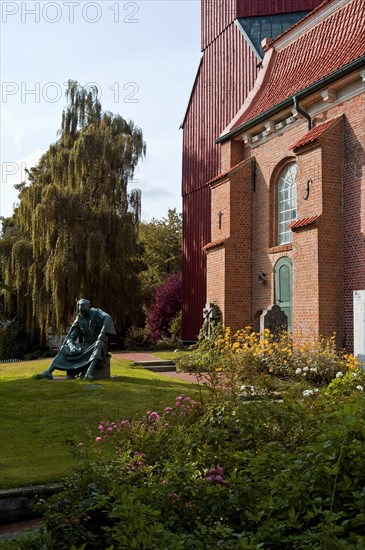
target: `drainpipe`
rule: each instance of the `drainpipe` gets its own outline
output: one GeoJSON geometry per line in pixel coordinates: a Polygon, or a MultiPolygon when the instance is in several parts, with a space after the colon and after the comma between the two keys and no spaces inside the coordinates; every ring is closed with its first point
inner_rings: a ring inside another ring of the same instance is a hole
{"type": "Polygon", "coordinates": [[[293,96],[294,106],[298,113],[299,113],[308,120],[308,130],[311,130],[312,128],[312,121],[310,115],[299,106],[299,104],[297,96],[293,96]]]}

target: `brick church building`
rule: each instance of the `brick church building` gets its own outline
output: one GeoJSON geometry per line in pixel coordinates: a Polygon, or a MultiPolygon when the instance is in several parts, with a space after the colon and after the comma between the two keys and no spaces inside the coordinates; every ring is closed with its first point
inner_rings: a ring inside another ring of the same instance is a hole
{"type": "Polygon", "coordinates": [[[184,122],[183,163],[184,275],[183,336],[187,339],[196,337],[201,321],[204,302],[216,302],[222,311],[224,324],[235,330],[250,324],[257,329],[259,316],[270,304],[276,303],[287,313],[290,330],[315,336],[337,334],[338,343],[352,350],[353,320],[353,290],[365,289],[365,35],[364,31],[365,7],[363,0],[326,0],[322,3],[288,0],[267,2],[202,0],[203,56],[184,122]]]}

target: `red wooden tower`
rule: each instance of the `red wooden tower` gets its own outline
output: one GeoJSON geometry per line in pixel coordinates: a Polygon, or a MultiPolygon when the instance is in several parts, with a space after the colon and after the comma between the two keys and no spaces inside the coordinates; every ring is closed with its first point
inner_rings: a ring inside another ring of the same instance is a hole
{"type": "Polygon", "coordinates": [[[210,190],[208,182],[220,172],[220,148],[215,141],[241,107],[249,92],[253,88],[262,57],[261,42],[264,38],[275,38],[321,3],[321,0],[201,0],[201,37],[202,56],[183,123],[183,155],[182,178],[183,213],[183,325],[182,334],[184,340],[195,340],[203,321],[203,309],[206,298],[206,257],[203,248],[210,240],[210,190]]]}

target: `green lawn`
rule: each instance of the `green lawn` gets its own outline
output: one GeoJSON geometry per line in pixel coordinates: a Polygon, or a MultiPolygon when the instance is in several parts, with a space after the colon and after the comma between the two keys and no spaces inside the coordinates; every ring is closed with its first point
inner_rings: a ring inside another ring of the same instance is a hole
{"type": "Polygon", "coordinates": [[[72,443],[85,441],[89,430],[96,435],[98,423],[101,419],[117,420],[124,418],[132,418],[144,415],[147,410],[161,410],[174,402],[174,398],[182,392],[192,395],[195,389],[191,384],[173,379],[163,375],[132,366],[130,362],[112,356],[111,363],[112,379],[99,381],[91,383],[77,380],[51,381],[34,379],[34,375],[45,369],[50,363],[49,359],[25,362],[0,364],[0,489],[58,481],[73,468],[76,459],[71,451],[72,443]]]}

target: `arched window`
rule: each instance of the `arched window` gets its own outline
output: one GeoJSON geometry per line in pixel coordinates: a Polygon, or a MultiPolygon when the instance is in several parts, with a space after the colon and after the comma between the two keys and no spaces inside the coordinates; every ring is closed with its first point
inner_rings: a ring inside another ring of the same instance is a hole
{"type": "Polygon", "coordinates": [[[278,207],[278,245],[283,244],[290,243],[292,239],[292,231],[287,227],[290,222],[296,218],[296,208],[297,202],[296,185],[297,163],[292,163],[285,166],[285,167],[281,173],[278,183],[277,201],[278,207]]]}

